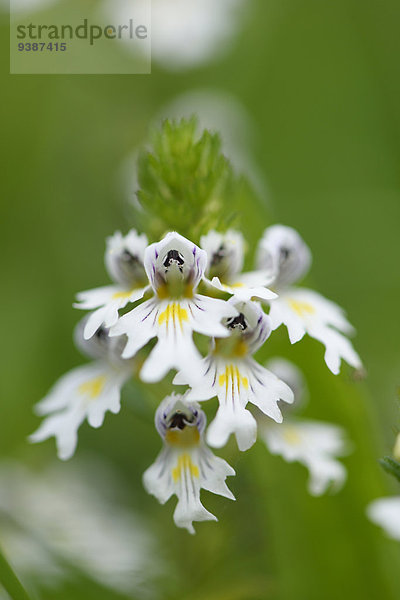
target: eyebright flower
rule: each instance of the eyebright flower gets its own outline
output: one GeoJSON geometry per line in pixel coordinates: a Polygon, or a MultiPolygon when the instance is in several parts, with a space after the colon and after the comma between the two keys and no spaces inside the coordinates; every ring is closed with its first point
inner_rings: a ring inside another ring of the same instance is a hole
{"type": "Polygon", "coordinates": [[[107,409],[116,415],[120,409],[120,390],[133,373],[133,362],[121,359],[121,344],[125,340],[108,338],[108,331],[103,328],[98,329],[95,336],[89,340],[83,340],[82,331],[86,325],[85,320],[78,325],[76,332],[76,342],[86,355],[95,359],[92,363],[75,368],[63,376],[59,380],[44,399],[35,406],[36,414],[46,416],[39,428],[29,438],[31,442],[40,442],[54,436],[56,440],[59,458],[66,461],[74,454],[77,443],[77,431],[86,418],[90,426],[97,428],[102,425],[107,409]]]}
{"type": "Polygon", "coordinates": [[[282,422],[282,415],[277,403],[280,399],[288,403],[293,402],[293,394],[289,387],[272,373],[257,363],[252,356],[266,340],[271,332],[270,319],[255,302],[238,302],[231,298],[231,302],[239,312],[239,315],[225,321],[225,326],[230,338],[216,340],[209,354],[202,362],[201,368],[188,374],[181,372],[174,378],[174,384],[188,384],[192,388],[184,398],[191,400],[206,400],[218,396],[219,406],[216,417],[207,430],[207,442],[214,447],[222,447],[227,441],[231,433],[235,434],[239,449],[246,450],[257,440],[257,424],[253,416],[246,408],[248,401],[258,407],[264,414],[278,422],[282,422]]]}
{"type": "Polygon", "coordinates": [[[367,508],[367,514],[369,519],[374,523],[382,527],[388,536],[396,540],[400,540],[400,496],[396,496],[392,497],[387,497],[374,500],[367,508]]]}
{"type": "Polygon", "coordinates": [[[264,287],[273,281],[272,269],[241,273],[244,260],[244,242],[242,234],[237,231],[230,230],[223,234],[212,230],[206,235],[201,237],[201,247],[207,252],[208,260],[206,275],[210,284],[216,288],[233,295],[239,300],[247,301],[254,297],[269,300],[276,298],[277,294],[264,287]]]}
{"type": "Polygon", "coordinates": [[[144,252],[148,244],[147,238],[144,234],[138,235],[135,230],[131,230],[125,237],[119,232],[108,238],[105,256],[105,263],[109,276],[116,284],[81,292],[77,294],[78,303],[74,305],[77,309],[90,310],[96,309],[87,320],[84,332],[85,339],[91,338],[102,325],[109,328],[117,322],[119,315],[118,311],[128,304],[140,300],[149,288],[143,264],[144,252]]]}
{"type": "Polygon", "coordinates": [[[147,359],[140,373],[141,380],[148,382],[159,381],[173,368],[191,372],[200,361],[201,357],[192,339],[193,331],[209,336],[228,336],[229,333],[221,323],[221,319],[236,316],[237,312],[233,306],[227,302],[195,293],[196,289],[205,271],[207,260],[206,252],[176,232],[169,232],[160,243],[151,244],[145,251],[144,262],[145,268],[155,295],[120,318],[118,322],[110,331],[110,335],[126,334],[128,341],[122,355],[125,359],[131,357],[151,339],[158,336],[158,342],[147,359]]]}
{"type": "MultiPolygon", "coordinates": [[[[308,468],[310,475],[308,488],[311,495],[322,495],[331,485],[333,490],[338,490],[343,484],[346,478],[346,468],[335,458],[348,453],[348,444],[343,430],[339,427],[331,424],[294,417],[286,410],[283,424],[275,424],[261,417],[258,424],[261,437],[271,452],[281,456],[288,462],[300,462],[308,468]]],[[[280,358],[272,358],[266,364],[269,369],[289,385],[294,392],[295,402],[290,409],[292,413],[304,405],[304,398],[307,392],[307,385],[303,374],[299,368],[290,361],[280,358]]]]}
{"type": "Polygon", "coordinates": [[[286,325],[291,343],[301,340],[306,333],[326,346],[325,361],[329,369],[335,374],[339,373],[341,358],[358,370],[362,366],[361,360],[349,341],[342,333],[349,334],[353,332],[353,328],[347,320],[343,310],[334,303],[326,299],[314,291],[306,288],[292,287],[293,283],[307,272],[311,263],[311,253],[296,231],[291,228],[280,225],[276,225],[266,229],[259,245],[257,263],[259,268],[274,268],[276,274],[273,286],[280,296],[270,302],[270,315],[273,330],[277,329],[282,323],[286,325]]]}
{"type": "Polygon", "coordinates": [[[311,495],[317,496],[323,494],[331,484],[334,490],[338,490],[344,484],[346,477],[346,468],[335,458],[347,454],[343,431],[340,427],[327,423],[300,419],[285,419],[283,424],[264,423],[260,428],[260,434],[271,453],[279,455],[288,462],[299,462],[308,468],[310,476],[308,488],[311,495]]]}
{"type": "MultiPolygon", "coordinates": [[[[105,466],[104,462],[91,459],[82,463],[78,460],[66,465],[53,464],[42,470],[29,470],[21,463],[2,460],[0,466],[0,524],[3,541],[11,560],[21,577],[32,585],[45,586],[51,596],[58,596],[56,589],[71,580],[71,567],[101,585],[117,593],[118,597],[140,598],[145,584],[150,584],[164,566],[159,556],[157,540],[143,515],[121,506],[117,500],[124,488],[113,470],[105,466]]],[[[0,598],[5,599],[1,590],[0,598]]]]}
{"type": "Polygon", "coordinates": [[[235,499],[225,482],[226,477],[235,475],[235,471],[223,459],[216,457],[204,443],[203,434],[206,424],[206,416],[197,403],[183,401],[181,396],[173,394],[163,400],[156,412],[155,421],[156,427],[164,443],[164,447],[152,466],[147,469],[143,476],[143,482],[147,491],[155,496],[163,505],[174,493],[178,499],[174,514],[175,525],[186,529],[191,533],[195,533],[192,521],[217,520],[215,516],[205,509],[200,500],[200,488],[231,499],[235,499]]]}

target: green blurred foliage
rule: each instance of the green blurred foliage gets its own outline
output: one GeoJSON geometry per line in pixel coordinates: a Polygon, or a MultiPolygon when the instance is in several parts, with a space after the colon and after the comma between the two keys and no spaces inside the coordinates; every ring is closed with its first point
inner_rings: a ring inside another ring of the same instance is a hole
{"type": "MultiPolygon", "coordinates": [[[[269,194],[250,215],[247,205],[242,206],[239,223],[246,232],[251,251],[270,218],[297,227],[314,252],[313,281],[322,293],[345,307],[358,332],[355,344],[366,364],[368,380],[355,383],[346,368],[339,378],[330,374],[323,362],[322,346],[308,339],[290,348],[285,331],[277,331],[259,355],[262,360],[277,353],[295,361],[304,370],[310,389],[309,416],[339,423],[348,429],[355,451],[345,460],[350,480],[341,494],[317,499],[307,496],[305,469],[270,456],[260,442],[247,454],[239,454],[233,443],[220,452],[236,469],[237,477],[228,482],[238,499],[235,503],[205,493],[207,506],[221,522],[198,524],[195,538],[176,528],[172,522],[173,500],[162,508],[141,487],[141,474],[155,458],[161,444],[151,422],[152,410],[137,410],[143,399],[153,410],[160,399],[156,388],[133,384],[125,390],[121,416],[108,416],[102,430],[81,427],[77,454],[92,452],[112,463],[127,483],[132,509],[149,518],[170,568],[157,581],[158,597],[165,599],[276,600],[398,599],[400,591],[400,548],[365,519],[365,507],[374,497],[397,492],[396,482],[382,472],[377,458],[391,451],[399,421],[396,391],[399,381],[400,352],[398,338],[400,179],[400,60],[400,4],[395,0],[338,0],[334,2],[279,0],[249,0],[243,27],[230,53],[220,60],[187,73],[166,73],[153,64],[152,76],[8,76],[7,21],[2,23],[2,140],[1,260],[3,341],[0,381],[2,403],[1,454],[38,466],[46,464],[55,454],[53,441],[30,448],[25,438],[39,424],[31,409],[60,375],[82,361],[72,344],[72,327],[80,317],[70,308],[75,292],[106,283],[102,258],[105,236],[136,225],[118,174],[127,156],[146,140],[154,116],[166,102],[193,87],[219,88],[238,97],[258,127],[253,149],[256,163],[268,181],[269,194]]],[[[118,597],[79,576],[59,591],[40,591],[44,600],[118,597]]],[[[207,410],[212,415],[216,404],[208,403],[207,410]]]]}
{"type": "Polygon", "coordinates": [[[138,160],[138,190],[137,197],[140,204],[134,215],[134,219],[152,240],[158,241],[167,231],[176,230],[198,243],[202,234],[212,229],[224,230],[237,224],[238,210],[251,199],[251,195],[242,193],[246,183],[234,175],[231,165],[221,151],[221,145],[218,135],[200,130],[196,118],[186,121],[165,121],[160,128],[153,132],[152,151],[141,151],[138,160]]]}

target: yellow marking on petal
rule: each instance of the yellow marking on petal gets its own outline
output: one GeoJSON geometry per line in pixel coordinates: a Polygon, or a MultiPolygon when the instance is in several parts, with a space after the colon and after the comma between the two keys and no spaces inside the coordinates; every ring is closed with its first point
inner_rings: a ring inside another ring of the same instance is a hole
{"type": "Polygon", "coordinates": [[[292,299],[293,300],[289,300],[289,304],[293,311],[295,312],[301,317],[307,314],[312,314],[316,312],[315,309],[310,303],[299,301],[292,299]]]}
{"type": "Polygon", "coordinates": [[[297,445],[301,443],[301,437],[295,427],[288,426],[284,429],[283,436],[285,441],[291,445],[297,445]]]}
{"type": "Polygon", "coordinates": [[[244,284],[240,282],[238,282],[230,284],[230,287],[233,288],[243,288],[244,286],[244,284]]]}
{"type": "Polygon", "coordinates": [[[241,384],[247,390],[249,386],[248,378],[241,375],[238,367],[231,364],[226,366],[225,373],[219,375],[218,382],[220,387],[223,387],[225,384],[225,391],[227,395],[229,386],[229,385],[234,386],[235,380],[237,385],[238,390],[240,393],[241,384]]]}
{"type": "Polygon", "coordinates": [[[167,305],[166,309],[159,315],[158,320],[159,325],[162,325],[164,323],[168,324],[171,320],[175,327],[178,322],[182,330],[183,328],[183,322],[188,320],[188,314],[187,310],[182,308],[179,303],[174,302],[167,305]]]}
{"type": "Polygon", "coordinates": [[[189,454],[185,453],[179,456],[178,461],[176,467],[172,469],[172,476],[175,483],[180,480],[182,475],[182,471],[186,469],[194,477],[199,478],[199,468],[193,462],[189,454]]]}
{"type": "Polygon", "coordinates": [[[104,388],[106,381],[106,377],[102,375],[81,384],[78,389],[79,393],[83,395],[87,395],[94,399],[98,397],[102,392],[104,388]]]}
{"type": "Polygon", "coordinates": [[[132,289],[127,291],[122,291],[116,292],[112,295],[112,299],[116,300],[117,299],[125,299],[129,297],[130,297],[134,290],[132,289]]]}
{"type": "Polygon", "coordinates": [[[165,441],[169,444],[173,446],[182,447],[186,447],[193,446],[198,444],[200,439],[200,435],[197,427],[192,426],[188,425],[183,430],[176,429],[172,430],[168,430],[165,437],[165,441]]]}

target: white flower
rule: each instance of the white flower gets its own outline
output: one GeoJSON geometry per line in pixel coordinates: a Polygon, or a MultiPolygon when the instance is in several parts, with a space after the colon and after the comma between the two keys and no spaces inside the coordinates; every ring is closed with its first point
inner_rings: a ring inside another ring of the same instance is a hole
{"type": "Polygon", "coordinates": [[[206,235],[201,237],[201,246],[207,253],[208,261],[205,275],[212,280],[208,282],[219,290],[230,293],[240,300],[247,301],[254,297],[266,300],[272,300],[278,296],[265,286],[273,281],[272,271],[263,270],[241,273],[244,260],[244,242],[242,234],[238,231],[230,230],[223,234],[212,230],[206,235]]]}
{"type": "Polygon", "coordinates": [[[222,459],[214,455],[202,440],[206,422],[206,416],[197,403],[183,402],[181,396],[174,394],[164,399],[156,413],[155,421],[157,429],[164,442],[164,447],[154,463],[144,474],[143,481],[146,490],[164,504],[174,493],[178,499],[174,514],[176,526],[186,528],[190,533],[194,534],[193,521],[218,520],[215,516],[205,509],[200,500],[200,488],[231,499],[235,499],[225,482],[227,476],[235,475],[235,471],[222,459]]]}
{"type": "MultiPolygon", "coordinates": [[[[44,470],[31,471],[20,464],[3,462],[0,466],[0,523],[3,543],[11,562],[28,588],[47,588],[45,597],[58,596],[53,590],[64,582],[70,581],[77,569],[88,578],[100,585],[135,598],[148,598],[143,589],[148,590],[154,575],[159,573],[162,564],[157,551],[156,537],[152,535],[144,515],[136,513],[131,507],[125,508],[119,501],[124,489],[114,470],[106,468],[104,462],[92,461],[83,462],[75,461],[67,465],[52,465],[44,470]]],[[[37,589],[35,596],[43,597],[37,589]]]]}
{"type": "MultiPolygon", "coordinates": [[[[239,7],[243,4],[243,0],[186,0],[152,0],[152,28],[151,35],[152,59],[165,68],[172,70],[181,70],[195,67],[209,60],[226,47],[241,21],[239,7]]],[[[132,15],[132,3],[128,0],[105,0],[105,11],[119,22],[125,23],[132,15]]],[[[130,49],[127,43],[126,48],[130,49]]]]}
{"type": "Polygon", "coordinates": [[[125,237],[120,232],[116,232],[113,236],[108,238],[105,256],[105,264],[110,277],[116,284],[77,293],[78,302],[74,306],[79,309],[88,310],[96,309],[88,318],[84,332],[84,338],[89,339],[102,325],[109,328],[117,322],[119,315],[118,311],[128,304],[140,300],[149,288],[143,264],[144,253],[148,243],[145,234],[138,235],[135,230],[131,230],[125,237]]]}
{"type": "Polygon", "coordinates": [[[260,434],[272,454],[280,455],[288,462],[299,462],[308,468],[310,476],[309,483],[309,493],[316,496],[323,494],[331,484],[336,491],[342,486],[346,478],[346,468],[335,458],[344,455],[348,452],[344,438],[344,433],[341,428],[331,424],[316,421],[292,419],[283,423],[278,425],[264,422],[260,427],[260,434]]]}
{"type": "Polygon", "coordinates": [[[73,369],[60,378],[45,398],[36,405],[35,410],[36,414],[46,416],[39,428],[29,438],[32,443],[40,442],[54,436],[56,440],[59,459],[68,460],[75,452],[78,436],[77,431],[86,418],[91,427],[97,428],[101,426],[107,410],[115,414],[120,411],[120,390],[133,373],[132,361],[121,360],[121,343],[125,340],[109,338],[107,331],[102,328],[98,329],[95,337],[87,341],[83,339],[82,332],[85,322],[78,325],[76,337],[81,337],[78,344],[89,357],[95,358],[94,362],[73,369]]]}
{"type": "Polygon", "coordinates": [[[234,433],[240,450],[246,450],[256,441],[257,425],[253,416],[246,408],[248,401],[256,406],[265,414],[278,422],[282,422],[282,415],[277,403],[280,399],[289,403],[293,402],[293,394],[289,387],[272,373],[260,365],[252,358],[252,354],[265,342],[271,331],[269,317],[263,312],[257,303],[232,302],[240,315],[226,321],[226,328],[230,334],[228,339],[217,339],[210,353],[203,361],[200,370],[188,374],[181,372],[174,379],[174,384],[188,384],[192,388],[186,396],[188,400],[206,400],[218,396],[219,406],[216,417],[207,430],[207,442],[214,447],[222,447],[227,441],[231,433],[234,433]]]}
{"type": "Polygon", "coordinates": [[[277,289],[283,288],[293,283],[304,276],[308,271],[311,265],[312,259],[311,251],[294,228],[281,225],[275,225],[266,229],[257,249],[257,255],[256,260],[258,267],[274,271],[275,278],[274,283],[277,289]]]}
{"type": "Polygon", "coordinates": [[[367,508],[367,514],[370,520],[383,528],[387,535],[393,539],[400,540],[400,496],[396,496],[392,497],[387,497],[378,499],[369,504],[367,508]]]}
{"type": "Polygon", "coordinates": [[[325,361],[329,369],[335,374],[339,373],[341,358],[358,370],[362,365],[361,360],[349,341],[342,333],[349,334],[353,332],[353,328],[347,320],[343,310],[334,303],[326,299],[314,291],[309,289],[291,286],[292,283],[305,274],[311,263],[311,255],[309,250],[295,230],[279,225],[267,228],[260,243],[258,251],[258,268],[273,268],[275,272],[274,288],[280,296],[270,303],[270,317],[273,330],[277,329],[282,323],[286,325],[291,343],[295,343],[303,338],[306,333],[326,346],[325,361]]]}
{"type": "Polygon", "coordinates": [[[225,336],[229,334],[221,322],[222,318],[236,315],[237,311],[227,302],[201,295],[195,292],[206,268],[207,258],[205,251],[175,232],[169,232],[161,242],[150,245],[146,250],[144,260],[145,268],[155,295],[119,319],[118,323],[110,330],[110,335],[127,334],[128,341],[122,355],[125,358],[131,357],[151,339],[157,336],[158,342],[143,365],[140,376],[143,381],[152,382],[160,380],[172,368],[192,371],[200,361],[201,357],[192,339],[193,331],[209,336],[225,336]]]}

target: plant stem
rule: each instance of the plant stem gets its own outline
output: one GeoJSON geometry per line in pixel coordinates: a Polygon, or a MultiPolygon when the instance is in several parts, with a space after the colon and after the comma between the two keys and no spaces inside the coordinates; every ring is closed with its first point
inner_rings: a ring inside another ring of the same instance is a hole
{"type": "Polygon", "coordinates": [[[12,600],[30,600],[28,595],[12,568],[6,559],[3,553],[0,548],[0,582],[12,600]]]}

